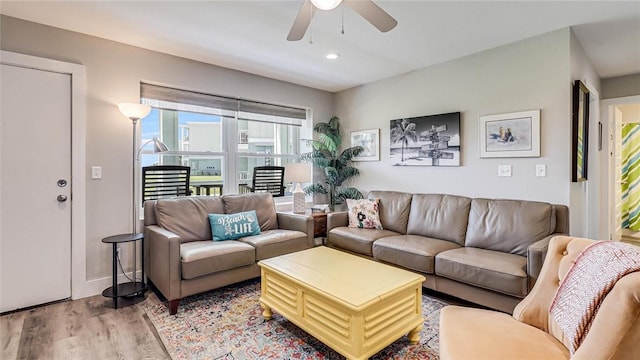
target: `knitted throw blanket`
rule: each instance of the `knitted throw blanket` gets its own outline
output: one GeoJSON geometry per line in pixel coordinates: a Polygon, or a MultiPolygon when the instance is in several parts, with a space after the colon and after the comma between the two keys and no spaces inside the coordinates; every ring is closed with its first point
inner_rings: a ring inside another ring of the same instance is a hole
{"type": "Polygon", "coordinates": [[[600,306],[602,301],[618,280],[627,274],[636,271],[640,271],[640,248],[626,243],[607,241],[600,241],[589,246],[580,254],[560,285],[550,308],[550,314],[564,332],[570,342],[570,352],[572,356],[584,339],[600,306]]]}

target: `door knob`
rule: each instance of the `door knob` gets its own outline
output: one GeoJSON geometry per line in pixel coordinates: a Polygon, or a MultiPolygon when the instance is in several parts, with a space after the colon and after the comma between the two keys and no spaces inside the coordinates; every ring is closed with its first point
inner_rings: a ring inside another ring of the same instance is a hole
{"type": "Polygon", "coordinates": [[[67,196],[63,195],[58,195],[57,197],[57,201],[59,202],[63,202],[67,201],[67,196]]]}

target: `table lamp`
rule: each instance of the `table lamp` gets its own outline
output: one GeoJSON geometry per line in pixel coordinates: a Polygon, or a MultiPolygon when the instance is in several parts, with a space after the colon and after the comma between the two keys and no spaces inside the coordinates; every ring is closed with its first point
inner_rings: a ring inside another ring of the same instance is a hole
{"type": "Polygon", "coordinates": [[[293,213],[305,213],[305,194],[301,187],[301,183],[306,183],[311,181],[311,164],[307,163],[290,163],[285,165],[285,182],[292,182],[296,183],[295,188],[292,193],[293,199],[293,213]]]}

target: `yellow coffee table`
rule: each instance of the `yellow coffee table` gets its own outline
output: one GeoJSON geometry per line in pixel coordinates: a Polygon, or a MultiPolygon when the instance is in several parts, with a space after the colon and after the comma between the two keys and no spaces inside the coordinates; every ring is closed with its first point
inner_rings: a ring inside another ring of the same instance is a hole
{"type": "Polygon", "coordinates": [[[423,326],[421,308],[423,276],[397,268],[326,247],[317,247],[260,261],[261,273],[261,294],[260,301],[265,319],[271,319],[273,309],[325,344],[346,357],[353,360],[366,359],[407,333],[411,343],[417,343],[423,326]]]}

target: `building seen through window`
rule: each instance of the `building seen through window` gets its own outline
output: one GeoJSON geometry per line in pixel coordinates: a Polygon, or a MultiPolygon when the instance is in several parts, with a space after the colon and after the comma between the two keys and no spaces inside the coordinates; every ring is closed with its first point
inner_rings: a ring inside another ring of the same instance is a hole
{"type": "Polygon", "coordinates": [[[280,116],[191,105],[143,98],[143,102],[153,107],[151,113],[141,121],[141,142],[157,137],[170,148],[168,153],[154,154],[151,149],[143,149],[140,162],[141,166],[161,165],[181,165],[190,167],[190,183],[194,191],[213,186],[217,186],[226,193],[238,193],[243,184],[250,184],[254,167],[267,165],[284,166],[289,162],[296,162],[300,153],[306,151],[306,142],[301,139],[301,134],[312,133],[306,119],[289,118],[280,116]]]}

